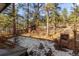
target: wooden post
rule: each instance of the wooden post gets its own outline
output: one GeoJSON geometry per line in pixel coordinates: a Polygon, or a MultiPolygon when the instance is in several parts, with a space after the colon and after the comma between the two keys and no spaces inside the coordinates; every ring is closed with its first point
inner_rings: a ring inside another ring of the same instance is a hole
{"type": "MultiPolygon", "coordinates": [[[[76,20],[74,24],[74,32],[73,30],[74,34],[74,50],[73,51],[74,55],[77,55],[77,48],[76,41],[77,29],[76,24],[77,20],[76,20]]],[[[77,17],[75,18],[77,19],[77,17]]]]}

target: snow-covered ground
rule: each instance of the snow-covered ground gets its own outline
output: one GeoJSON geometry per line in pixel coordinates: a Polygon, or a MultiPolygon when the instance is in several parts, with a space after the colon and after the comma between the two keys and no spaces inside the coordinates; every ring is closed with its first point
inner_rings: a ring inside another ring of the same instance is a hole
{"type": "Polygon", "coordinates": [[[26,37],[18,37],[18,44],[21,46],[28,48],[27,51],[29,55],[40,56],[42,56],[49,55],[49,54],[53,56],[70,56],[71,55],[73,51],[71,50],[66,49],[67,51],[56,50],[54,46],[54,43],[50,41],[44,40],[35,39],[26,37]],[[42,46],[42,48],[39,47],[42,46]]]}

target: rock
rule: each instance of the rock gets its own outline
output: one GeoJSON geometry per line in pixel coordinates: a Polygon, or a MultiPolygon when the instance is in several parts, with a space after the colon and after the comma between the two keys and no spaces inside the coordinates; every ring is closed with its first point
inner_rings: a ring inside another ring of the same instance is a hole
{"type": "Polygon", "coordinates": [[[26,50],[25,55],[25,56],[29,56],[29,55],[26,50]]]}
{"type": "Polygon", "coordinates": [[[42,43],[40,43],[39,48],[40,49],[44,49],[44,47],[42,43]]]}
{"type": "Polygon", "coordinates": [[[32,49],[29,53],[29,55],[32,55],[33,57],[33,53],[32,49]]]}
{"type": "Polygon", "coordinates": [[[52,52],[51,48],[48,49],[50,50],[46,53],[45,54],[46,56],[50,56],[54,55],[52,52]]]}

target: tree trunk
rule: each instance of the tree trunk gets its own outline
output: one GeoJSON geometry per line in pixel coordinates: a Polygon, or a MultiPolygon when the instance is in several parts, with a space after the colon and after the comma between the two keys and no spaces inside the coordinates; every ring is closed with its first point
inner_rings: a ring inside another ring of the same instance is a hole
{"type": "Polygon", "coordinates": [[[27,4],[28,8],[27,13],[28,11],[27,20],[27,28],[26,26],[27,32],[30,32],[28,28],[29,28],[30,25],[29,20],[29,3],[27,4]]]}
{"type": "Polygon", "coordinates": [[[15,3],[12,4],[12,8],[13,12],[12,10],[13,20],[13,32],[14,40],[15,44],[17,39],[16,38],[16,33],[17,35],[16,30],[16,18],[15,7],[15,3]]]}
{"type": "Polygon", "coordinates": [[[48,37],[49,33],[49,20],[48,22],[49,18],[49,14],[48,16],[49,12],[47,10],[47,17],[46,15],[47,21],[47,34],[46,34],[48,37]]]}
{"type": "Polygon", "coordinates": [[[55,16],[55,21],[54,26],[55,24],[55,29],[53,30],[55,30],[54,34],[56,34],[56,18],[55,16]]]}
{"type": "Polygon", "coordinates": [[[36,14],[37,18],[37,26],[39,26],[39,2],[38,4],[37,7],[38,5],[37,12],[37,16],[36,14]]]}

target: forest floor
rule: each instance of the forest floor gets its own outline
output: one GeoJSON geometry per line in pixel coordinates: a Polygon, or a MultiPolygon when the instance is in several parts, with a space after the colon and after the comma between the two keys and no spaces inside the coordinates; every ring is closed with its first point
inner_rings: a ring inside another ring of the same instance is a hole
{"type": "Polygon", "coordinates": [[[49,29],[49,34],[47,36],[46,30],[38,31],[39,32],[35,31],[33,33],[33,31],[29,33],[23,33],[22,36],[28,36],[37,38],[41,38],[49,40],[57,39],[60,38],[60,34],[63,33],[67,34],[65,33],[69,34],[70,38],[74,37],[73,36],[73,32],[70,26],[66,28],[56,28],[56,30],[53,29],[49,29]],[[56,34],[55,32],[56,31],[56,34]]]}

